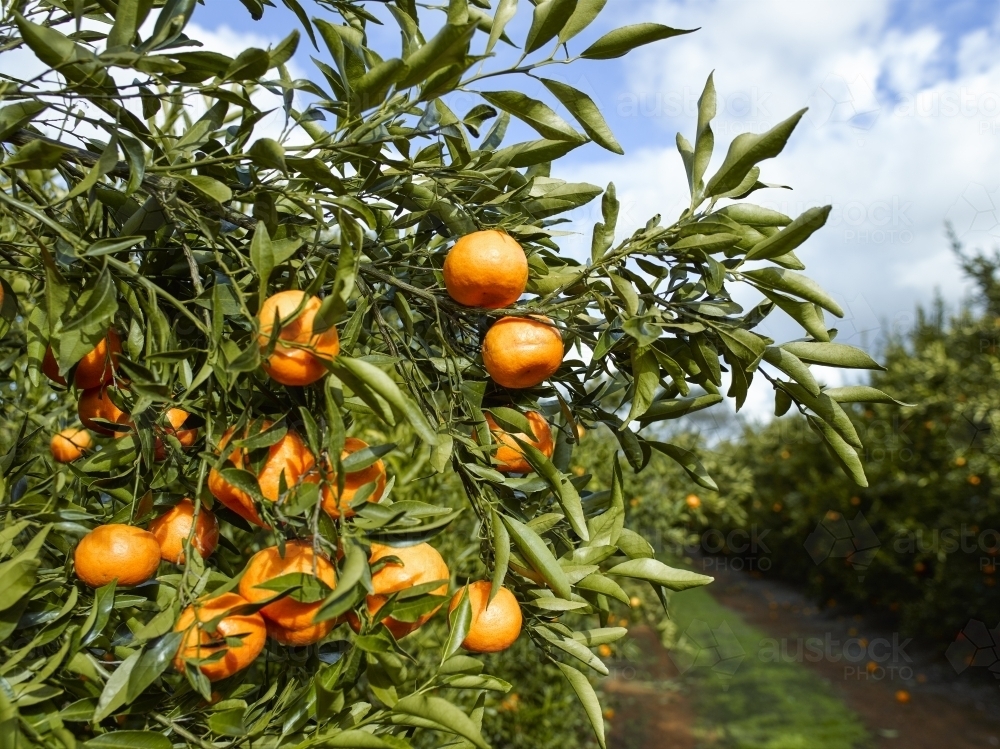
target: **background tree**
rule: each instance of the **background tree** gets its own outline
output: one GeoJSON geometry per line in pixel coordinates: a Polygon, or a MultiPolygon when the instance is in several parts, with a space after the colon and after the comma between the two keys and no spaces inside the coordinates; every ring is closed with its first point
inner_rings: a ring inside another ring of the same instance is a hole
{"type": "MultiPolygon", "coordinates": [[[[624,636],[612,617],[630,603],[618,580],[647,582],[660,598],[711,579],[661,563],[643,537],[626,527],[621,465],[603,466],[602,491],[587,491],[591,476],[568,471],[581,429],[608,428],[634,471],[662,452],[709,491],[716,486],[692,449],[657,439],[655,424],[721,403],[723,383],[739,408],[755,375],[772,382],[780,409],[796,404],[853,479],[863,484],[858,434],[841,405],[865,393],[822,390],[808,365],[874,367],[866,353],[834,342],[823,313],[843,314],[836,303],[805,275],[794,250],[826,222],[829,206],[793,218],[742,201],[762,188],[759,163],[779,154],[803,112],[760,134],[739,135],[709,178],[716,96],[711,77],[700,99],[695,139],[676,138],[691,190],[691,205],[667,226],[659,218],[620,238],[616,192],[552,177],[552,161],[587,143],[622,151],[589,97],[543,72],[579,59],[604,60],[685,32],[649,22],[619,28],[587,44],[576,42],[604,6],[603,0],[544,0],[536,4],[517,61],[507,67],[492,58],[517,3],[453,0],[445,7],[419,7],[412,1],[321,0],[310,11],[288,0],[318,58],[314,79],[293,79],[286,66],[302,40],[297,31],[270,50],[247,49],[234,58],[200,47],[183,33],[194,2],[29,2],[4,6],[3,49],[33,53],[42,72],[4,78],[0,134],[6,153],[1,191],[6,373],[0,633],[4,655],[0,724],[4,745],[74,745],[75,737],[95,736],[93,746],[210,745],[403,747],[439,731],[452,746],[482,746],[483,692],[510,688],[460,651],[475,617],[460,587],[439,649],[411,651],[403,637],[446,603],[435,550],[421,546],[427,574],[411,587],[379,587],[420,544],[435,538],[455,584],[481,578],[515,593],[534,654],[567,677],[603,746],[602,713],[588,675],[607,671],[591,648],[624,636]],[[149,539],[136,529],[175,506],[190,497],[193,519],[212,511],[219,521],[218,549],[206,560],[188,531],[182,564],[162,563],[156,579],[138,587],[81,584],[83,557],[123,580],[137,571],[134,553],[117,569],[112,545],[82,553],[77,541],[96,526],[116,525],[143,550],[149,539]],[[528,297],[502,308],[459,304],[442,268],[453,241],[495,229],[525,248],[528,297]],[[72,420],[73,402],[101,448],[58,470],[47,455],[48,438],[72,420]],[[560,252],[558,226],[570,211],[603,195],[586,263],[560,252]],[[251,556],[275,546],[306,562],[262,582],[272,598],[254,599],[240,575],[251,556]],[[752,331],[776,306],[800,322],[807,338],[779,345],[752,331]],[[367,41],[372,24],[398,25],[402,48],[377,52],[367,41]],[[447,529],[460,517],[471,517],[472,553],[456,553],[447,529]],[[280,99],[281,127],[267,130],[259,98],[265,90],[280,99]],[[764,301],[747,311],[730,297],[734,282],[759,289],[764,301]],[[523,456],[533,471],[504,473],[497,442],[523,456]],[[437,473],[460,483],[464,497],[425,491],[437,473]],[[538,139],[506,144],[511,117],[537,131],[538,139]],[[555,436],[549,452],[526,413],[541,412],[555,436]],[[534,347],[545,352],[542,377],[507,376],[533,367],[534,347]],[[545,87],[549,104],[521,93],[525,76],[545,87]],[[453,112],[454,92],[480,100],[464,114],[453,112]],[[308,633],[312,646],[301,661],[287,656],[308,633]],[[351,477],[370,469],[374,478],[349,488],[351,477]],[[306,614],[311,634],[290,624],[306,614]]],[[[267,13],[263,3],[244,0],[254,18],[267,13]]]]}

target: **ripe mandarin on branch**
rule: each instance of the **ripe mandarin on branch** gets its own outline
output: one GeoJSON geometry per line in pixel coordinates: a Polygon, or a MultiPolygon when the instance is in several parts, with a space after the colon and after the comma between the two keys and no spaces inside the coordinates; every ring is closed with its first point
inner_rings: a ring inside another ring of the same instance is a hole
{"type": "Polygon", "coordinates": [[[220,652],[224,653],[221,658],[200,664],[199,669],[211,681],[217,681],[228,677],[250,665],[263,649],[266,641],[266,628],[264,620],[259,613],[247,614],[227,613],[238,607],[247,605],[249,601],[234,593],[225,593],[219,596],[191,604],[182,612],[174,627],[174,631],[185,633],[181,644],[173,660],[174,668],[183,672],[186,659],[206,659],[220,652]],[[225,614],[211,633],[204,625],[225,614]],[[239,638],[239,645],[228,645],[227,638],[239,638]]]}
{"type": "MultiPolygon", "coordinates": [[[[121,341],[116,331],[112,328],[100,342],[77,363],[73,378],[75,386],[80,389],[97,388],[111,381],[117,368],[118,358],[121,352],[121,341]]],[[[45,352],[42,364],[42,371],[51,380],[61,385],[67,385],[66,379],[59,374],[59,367],[50,345],[45,352]]]]}
{"type": "Polygon", "coordinates": [[[199,509],[197,522],[194,521],[194,503],[188,498],[184,498],[176,505],[150,523],[149,530],[155,537],[160,547],[162,560],[182,565],[185,560],[184,546],[187,539],[191,536],[191,542],[203,559],[208,558],[214,551],[218,543],[219,535],[219,526],[215,515],[203,506],[199,509]],[[190,535],[194,525],[194,536],[190,535]]]}
{"type": "Polygon", "coordinates": [[[485,417],[494,439],[499,445],[496,452],[497,470],[506,473],[527,473],[534,470],[524,457],[521,449],[514,437],[534,446],[548,458],[552,457],[554,450],[554,443],[551,429],[542,415],[536,411],[530,411],[525,414],[535,438],[522,433],[512,435],[501,428],[490,413],[485,413],[485,417]]]}
{"type": "Polygon", "coordinates": [[[467,306],[493,309],[511,306],[524,292],[528,278],[528,262],[521,245],[505,233],[494,230],[486,230],[472,233],[461,237],[447,254],[443,270],[445,285],[450,296],[459,303],[467,306]]]}
{"type": "MultiPolygon", "coordinates": [[[[290,429],[281,439],[266,448],[266,457],[256,476],[262,495],[271,502],[279,499],[282,473],[286,487],[294,487],[314,466],[316,460],[297,434],[290,429]]],[[[251,496],[226,480],[220,471],[213,468],[209,473],[208,486],[214,497],[227,507],[256,525],[264,526],[251,496]]],[[[230,453],[228,461],[237,468],[253,471],[247,449],[237,448],[230,453]]],[[[236,427],[229,427],[220,441],[218,451],[222,452],[233,437],[236,427]]],[[[259,430],[264,431],[271,426],[271,422],[264,421],[259,430]]],[[[244,438],[249,436],[249,426],[244,432],[244,438]]]]}
{"type": "Polygon", "coordinates": [[[521,630],[523,619],[519,603],[511,591],[501,586],[492,602],[487,605],[491,588],[491,582],[483,580],[474,582],[454,594],[449,606],[449,614],[459,605],[464,590],[467,590],[472,613],[469,631],[461,646],[469,651],[479,653],[490,653],[502,651],[510,647],[517,639],[521,630]]]}
{"type": "Polygon", "coordinates": [[[79,458],[92,446],[93,442],[90,432],[85,429],[71,427],[62,430],[51,438],[50,445],[50,452],[56,462],[65,463],[71,462],[79,458]]]}
{"type": "Polygon", "coordinates": [[[485,368],[494,381],[503,387],[518,389],[534,387],[550,377],[560,368],[563,356],[563,342],[559,331],[544,317],[521,318],[508,316],[499,320],[491,326],[483,340],[482,353],[485,368]]]}
{"type": "Polygon", "coordinates": [[[109,387],[104,386],[95,388],[84,390],[78,402],[78,413],[81,423],[89,429],[101,435],[110,436],[123,433],[119,432],[99,423],[94,419],[101,419],[105,421],[125,426],[131,424],[130,418],[113,403],[108,393],[109,387]]]}
{"type": "MultiPolygon", "coordinates": [[[[179,408],[169,408],[164,415],[163,421],[167,424],[157,430],[163,435],[171,435],[179,441],[182,447],[190,447],[197,441],[198,433],[198,428],[182,428],[191,414],[179,408]]],[[[155,440],[154,451],[156,460],[164,460],[167,456],[167,443],[163,436],[158,435],[155,440]]]]}
{"type": "MultiPolygon", "coordinates": [[[[386,468],[382,459],[377,459],[374,463],[360,470],[345,473],[344,486],[338,502],[337,489],[337,475],[331,472],[326,476],[327,482],[322,491],[322,507],[332,518],[353,517],[356,513],[350,506],[360,488],[372,482],[376,485],[366,501],[377,503],[381,498],[386,486],[386,468]]],[[[358,451],[368,447],[367,443],[357,438],[347,437],[341,456],[341,460],[358,451]]]]}
{"type": "Polygon", "coordinates": [[[105,524],[97,527],[84,536],[76,548],[74,555],[75,570],[78,578],[90,587],[98,588],[116,579],[119,586],[134,586],[147,581],[155,575],[160,561],[160,547],[155,536],[150,532],[133,526],[121,524],[105,524]]]}
{"type": "Polygon", "coordinates": [[[272,295],[264,302],[258,315],[260,326],[258,341],[262,351],[268,346],[277,318],[281,329],[273,351],[261,366],[275,380],[285,385],[302,386],[310,384],[322,378],[327,372],[322,360],[331,360],[338,355],[340,348],[339,338],[336,329],[332,326],[321,333],[314,334],[313,329],[315,317],[321,306],[321,300],[315,296],[306,297],[305,291],[289,290],[272,295]]]}
{"type": "MultiPolygon", "coordinates": [[[[303,541],[289,541],[285,546],[285,554],[283,558],[279,546],[268,547],[254,555],[248,562],[239,586],[240,595],[255,604],[278,595],[279,591],[258,587],[262,583],[293,573],[302,573],[315,576],[331,589],[336,587],[336,573],[333,565],[324,555],[315,553],[311,543],[303,541]]],[[[297,601],[290,596],[286,596],[260,609],[264,618],[278,626],[287,640],[292,637],[291,632],[312,628],[311,633],[321,636],[322,627],[314,619],[316,612],[321,608],[322,602],[305,603],[297,601]]]]}
{"type": "MultiPolygon", "coordinates": [[[[370,561],[371,565],[385,557],[397,557],[400,563],[388,563],[372,576],[373,594],[367,596],[367,609],[373,616],[387,602],[389,595],[407,590],[415,586],[440,580],[442,585],[430,592],[435,595],[443,595],[447,593],[450,570],[438,550],[426,543],[405,547],[391,547],[372,543],[370,561]]],[[[400,639],[422,626],[438,611],[439,607],[422,615],[415,622],[408,622],[389,617],[382,620],[396,639],[400,639]]],[[[360,631],[360,621],[352,611],[347,617],[354,631],[360,631]]]]}

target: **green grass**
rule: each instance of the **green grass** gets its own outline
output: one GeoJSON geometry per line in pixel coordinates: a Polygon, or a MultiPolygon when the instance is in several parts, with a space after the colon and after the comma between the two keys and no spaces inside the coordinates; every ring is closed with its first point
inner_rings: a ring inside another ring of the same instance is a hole
{"type": "Polygon", "coordinates": [[[757,656],[761,642],[767,635],[745,623],[737,613],[718,604],[705,589],[695,589],[672,596],[672,619],[682,633],[689,632],[698,637],[699,629],[715,639],[724,658],[733,655],[728,670],[724,664],[711,664],[712,656],[695,662],[684,674],[684,680],[690,687],[697,713],[696,729],[701,746],[722,749],[854,749],[871,746],[872,739],[856,715],[835,695],[827,682],[801,664],[763,662],[757,656]],[[740,649],[747,655],[736,666],[740,649]],[[733,675],[722,673],[735,667],[733,675]]]}

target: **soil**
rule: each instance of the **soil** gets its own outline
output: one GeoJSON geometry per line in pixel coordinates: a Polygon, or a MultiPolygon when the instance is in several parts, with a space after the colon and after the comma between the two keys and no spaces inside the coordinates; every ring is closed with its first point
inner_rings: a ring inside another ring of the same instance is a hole
{"type": "MultiPolygon", "coordinates": [[[[846,704],[860,716],[875,740],[875,747],[917,749],[967,749],[1000,746],[1000,689],[995,682],[978,682],[968,673],[957,676],[940,654],[928,652],[912,642],[879,663],[862,661],[855,663],[822,659],[815,662],[802,658],[802,664],[817,671],[837,689],[846,704]]],[[[709,591],[719,603],[739,613],[746,622],[776,639],[787,638],[787,651],[794,656],[799,639],[817,638],[844,643],[855,637],[870,643],[880,637],[891,643],[894,635],[861,616],[820,610],[792,586],[725,569],[716,573],[716,579],[709,591]]],[[[874,649],[878,655],[892,652],[888,647],[874,649]]],[[[907,638],[897,637],[900,646],[907,638]]]]}
{"type": "MultiPolygon", "coordinates": [[[[1000,746],[1000,688],[991,681],[977,681],[967,673],[957,677],[940,654],[921,650],[911,642],[887,659],[874,662],[800,658],[802,664],[823,676],[868,728],[878,749],[976,749],[1000,746]]],[[[629,633],[642,656],[629,663],[618,663],[602,686],[614,711],[609,717],[608,749],[693,749],[698,745],[693,730],[696,718],[689,698],[680,689],[677,671],[654,631],[645,626],[637,626],[629,633]]],[[[787,642],[786,651],[794,657],[798,641],[813,638],[841,643],[860,637],[867,644],[881,637],[892,643],[893,634],[860,616],[821,610],[791,586],[734,571],[715,571],[716,581],[708,590],[719,603],[739,613],[745,621],[776,640],[787,642]]]]}
{"type": "Polygon", "coordinates": [[[606,713],[611,727],[607,742],[609,749],[644,749],[648,747],[668,747],[672,749],[694,749],[696,744],[692,729],[695,717],[689,698],[678,689],[678,672],[661,644],[657,633],[646,625],[630,627],[629,637],[642,653],[642,657],[634,662],[618,662],[612,665],[611,675],[602,684],[602,690],[610,697],[613,713],[606,713]]]}

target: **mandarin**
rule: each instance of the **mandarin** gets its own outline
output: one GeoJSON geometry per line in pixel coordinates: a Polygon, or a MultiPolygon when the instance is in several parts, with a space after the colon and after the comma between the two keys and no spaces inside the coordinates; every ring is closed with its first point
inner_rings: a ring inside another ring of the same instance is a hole
{"type": "Polygon", "coordinates": [[[78,404],[78,414],[81,422],[84,426],[101,435],[108,436],[119,434],[124,434],[94,420],[98,419],[115,424],[131,425],[131,419],[113,403],[108,394],[109,385],[84,390],[80,397],[78,404]]]}
{"type": "MultiPolygon", "coordinates": [[[[405,547],[391,547],[373,543],[369,562],[373,564],[384,557],[396,557],[400,561],[387,564],[372,576],[373,594],[367,596],[366,602],[369,613],[373,616],[386,602],[391,594],[401,592],[416,586],[441,580],[442,584],[430,593],[434,595],[443,595],[447,593],[450,570],[438,550],[426,543],[405,547]]],[[[399,621],[391,616],[381,620],[398,641],[423,625],[439,610],[439,606],[433,610],[422,615],[414,622],[399,621]]],[[[348,615],[348,620],[354,631],[360,631],[360,619],[351,611],[348,615]]]]}
{"type": "MultiPolygon", "coordinates": [[[[279,500],[281,476],[284,475],[285,486],[289,488],[296,486],[315,464],[315,459],[296,432],[289,430],[282,438],[267,448],[267,454],[256,475],[262,495],[271,502],[279,500]]],[[[210,472],[208,480],[209,490],[221,503],[254,524],[265,527],[257,511],[252,497],[225,480],[220,471],[213,468],[210,472]]],[[[238,448],[233,450],[228,459],[237,469],[253,470],[247,449],[238,448]]],[[[229,427],[219,442],[219,452],[225,449],[235,432],[235,427],[229,427]]],[[[259,429],[263,431],[271,427],[271,422],[264,421],[259,429]]],[[[249,427],[244,432],[244,437],[249,436],[249,427]]]]}
{"type": "MultiPolygon", "coordinates": [[[[279,546],[268,547],[254,555],[247,564],[239,585],[240,595],[255,604],[276,596],[277,591],[256,586],[284,575],[299,573],[313,575],[332,589],[336,587],[336,570],[328,558],[315,552],[311,543],[300,541],[289,541],[285,546],[285,554],[282,558],[279,546]]],[[[307,603],[300,602],[288,595],[261,608],[261,614],[268,620],[287,630],[299,630],[317,625],[313,618],[322,605],[322,601],[307,603]]]]}
{"type": "Polygon", "coordinates": [[[275,380],[285,385],[302,386],[316,382],[328,372],[322,360],[331,360],[338,355],[340,348],[339,338],[336,329],[332,326],[321,333],[313,334],[313,324],[322,302],[317,296],[306,297],[305,292],[298,290],[288,290],[273,295],[264,302],[258,315],[260,326],[258,342],[262,350],[268,346],[277,317],[280,329],[274,350],[262,365],[267,374],[275,380]]]}
{"type": "Polygon", "coordinates": [[[183,611],[174,627],[174,632],[184,632],[183,640],[173,660],[174,667],[180,671],[184,671],[186,659],[206,659],[220,652],[225,653],[221,658],[200,664],[199,669],[212,682],[228,677],[250,665],[263,649],[266,641],[266,628],[264,620],[259,613],[245,614],[226,613],[238,607],[248,605],[248,601],[234,593],[225,593],[219,596],[192,604],[183,611]],[[224,614],[212,632],[207,631],[205,624],[224,614]],[[230,646],[226,638],[239,638],[239,646],[230,646]]]}
{"type": "Polygon", "coordinates": [[[525,415],[530,425],[534,439],[523,433],[511,434],[503,430],[496,422],[490,413],[485,413],[486,420],[495,441],[498,445],[496,453],[497,469],[504,473],[527,473],[533,471],[532,467],[525,458],[521,449],[515,440],[515,437],[535,447],[548,458],[552,457],[554,450],[554,443],[550,427],[542,415],[536,411],[529,411],[525,415]]]}
{"type": "Polygon", "coordinates": [[[494,381],[504,387],[516,389],[534,387],[553,375],[561,365],[564,351],[561,333],[543,317],[526,318],[504,317],[492,325],[483,340],[482,353],[485,368],[494,381]]]}
{"type": "Polygon", "coordinates": [[[468,633],[461,646],[472,653],[491,653],[503,651],[511,646],[517,639],[521,630],[523,619],[519,603],[511,591],[506,588],[501,587],[492,601],[489,601],[491,581],[480,580],[472,583],[455,593],[449,605],[449,614],[459,605],[463,592],[467,590],[472,614],[468,633]]]}
{"type": "Polygon", "coordinates": [[[267,634],[281,644],[288,646],[303,646],[315,644],[327,636],[341,620],[340,618],[326,620],[300,629],[288,629],[266,619],[267,634]]]}
{"type": "Polygon", "coordinates": [[[71,427],[62,430],[51,438],[50,445],[50,451],[55,461],[62,463],[69,463],[81,457],[93,444],[93,440],[89,431],[82,428],[71,427]]]}
{"type": "MultiPolygon", "coordinates": [[[[335,473],[329,472],[322,490],[322,507],[332,518],[337,519],[343,516],[349,518],[357,513],[349,506],[361,488],[368,484],[375,483],[374,488],[366,500],[377,503],[381,498],[386,486],[386,469],[383,459],[377,459],[374,463],[362,469],[346,473],[344,479],[344,487],[338,502],[337,489],[337,477],[335,473]]],[[[347,437],[341,456],[341,460],[358,451],[368,447],[367,443],[357,438],[347,437]]]]}
{"type": "Polygon", "coordinates": [[[160,561],[160,547],[154,535],[143,529],[123,524],[107,524],[96,527],[81,539],[74,553],[74,564],[77,577],[91,588],[98,588],[116,579],[119,586],[135,586],[147,581],[155,575],[160,561]]]}
{"type": "Polygon", "coordinates": [[[190,536],[192,546],[197,549],[202,558],[207,559],[214,551],[219,541],[219,524],[214,514],[203,506],[199,508],[197,521],[194,520],[194,504],[190,498],[184,498],[176,505],[150,523],[149,530],[159,543],[162,560],[178,564],[184,564],[185,560],[184,544],[190,536]]]}
{"type": "MultiPolygon", "coordinates": [[[[73,378],[75,386],[80,389],[97,388],[111,381],[117,368],[119,356],[122,350],[120,337],[112,327],[102,340],[76,364],[73,378]]],[[[45,352],[42,363],[42,372],[52,381],[64,386],[68,383],[59,371],[59,367],[50,345],[45,352]]]]}
{"type": "Polygon", "coordinates": [[[484,230],[465,235],[458,240],[446,256],[443,273],[446,288],[452,299],[465,306],[493,309],[511,306],[524,292],[527,283],[529,270],[526,256],[521,245],[505,233],[494,230],[484,230]]]}
{"type": "MultiPolygon", "coordinates": [[[[181,429],[191,414],[179,408],[169,408],[164,415],[164,420],[167,425],[158,430],[164,435],[174,436],[184,448],[192,446],[197,441],[198,428],[181,429]]],[[[163,436],[156,436],[154,449],[155,459],[159,461],[165,460],[167,456],[167,444],[163,436]]]]}

